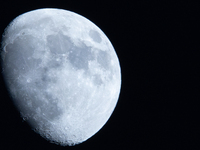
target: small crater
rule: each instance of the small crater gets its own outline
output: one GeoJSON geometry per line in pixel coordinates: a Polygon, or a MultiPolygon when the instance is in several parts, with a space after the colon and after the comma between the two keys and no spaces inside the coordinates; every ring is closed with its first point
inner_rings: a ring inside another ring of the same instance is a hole
{"type": "Polygon", "coordinates": [[[27,80],[27,83],[30,83],[31,81],[31,79],[29,77],[27,80]]]}
{"type": "Polygon", "coordinates": [[[25,31],[24,30],[21,34],[21,35],[25,35],[25,31]]]}
{"type": "Polygon", "coordinates": [[[63,60],[61,56],[56,56],[54,57],[50,59],[49,59],[48,63],[48,67],[51,68],[58,68],[62,66],[63,62],[63,60]]]}

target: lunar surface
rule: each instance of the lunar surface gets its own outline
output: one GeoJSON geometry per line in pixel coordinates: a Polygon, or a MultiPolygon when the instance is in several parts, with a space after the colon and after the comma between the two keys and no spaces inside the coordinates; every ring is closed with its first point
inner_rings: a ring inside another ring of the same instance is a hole
{"type": "Polygon", "coordinates": [[[4,79],[12,100],[20,112],[22,117],[29,123],[33,130],[49,141],[63,146],[79,144],[92,136],[100,130],[110,117],[117,103],[120,91],[121,83],[121,74],[119,61],[115,51],[111,43],[104,33],[93,23],[84,17],[73,12],[60,9],[39,9],[22,14],[14,19],[5,30],[2,40],[1,51],[2,71],[4,79]]]}

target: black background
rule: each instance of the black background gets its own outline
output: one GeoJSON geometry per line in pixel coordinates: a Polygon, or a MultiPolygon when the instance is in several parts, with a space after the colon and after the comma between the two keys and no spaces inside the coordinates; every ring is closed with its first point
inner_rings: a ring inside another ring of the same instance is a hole
{"type": "Polygon", "coordinates": [[[0,95],[1,93],[0,108],[1,117],[0,122],[0,149],[5,150],[18,149],[24,150],[49,149],[55,150],[70,149],[79,150],[86,149],[88,150],[93,149],[97,150],[104,149],[137,149],[135,150],[157,149],[161,150],[166,149],[200,149],[199,110],[200,88],[199,75],[200,63],[199,56],[200,46],[199,42],[200,8],[198,3],[182,1],[177,2],[130,1],[80,1],[76,0],[50,1],[43,0],[39,1],[16,1],[12,0],[10,1],[2,1],[0,5],[0,33],[2,34],[5,28],[15,17],[28,11],[40,8],[60,8],[69,10],[75,12],[84,16],[93,22],[104,31],[112,43],[115,49],[120,61],[122,76],[122,85],[119,100],[115,110],[106,125],[94,136],[81,144],[71,147],[62,147],[48,142],[32,131],[26,123],[22,121],[18,112],[13,105],[9,98],[1,76],[0,95]]]}

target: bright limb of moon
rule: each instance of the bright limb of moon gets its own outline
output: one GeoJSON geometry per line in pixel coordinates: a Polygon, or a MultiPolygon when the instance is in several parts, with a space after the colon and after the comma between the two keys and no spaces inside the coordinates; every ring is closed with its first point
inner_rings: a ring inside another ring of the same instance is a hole
{"type": "Polygon", "coordinates": [[[31,126],[39,134],[50,141],[64,146],[78,144],[88,139],[100,130],[110,117],[117,103],[120,91],[121,83],[121,72],[118,58],[114,49],[111,43],[104,33],[93,23],[84,17],[70,11],[59,9],[39,9],[22,14],[12,21],[6,29],[3,36],[1,56],[2,58],[2,71],[4,78],[6,84],[14,103],[19,110],[22,116],[31,126]]]}

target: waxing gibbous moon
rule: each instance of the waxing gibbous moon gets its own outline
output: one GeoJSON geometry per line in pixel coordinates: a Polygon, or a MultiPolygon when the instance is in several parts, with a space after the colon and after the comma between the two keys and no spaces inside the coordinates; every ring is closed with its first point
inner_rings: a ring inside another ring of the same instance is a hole
{"type": "Polygon", "coordinates": [[[47,8],[31,11],[23,14],[14,19],[8,26],[3,34],[1,50],[2,72],[7,88],[14,103],[20,112],[22,117],[29,123],[32,129],[50,142],[56,143],[63,146],[79,144],[92,136],[100,130],[110,117],[117,103],[120,91],[121,83],[121,73],[119,61],[115,51],[111,43],[104,33],[93,23],[84,17],[73,12],[61,9],[51,9],[47,8]]]}

